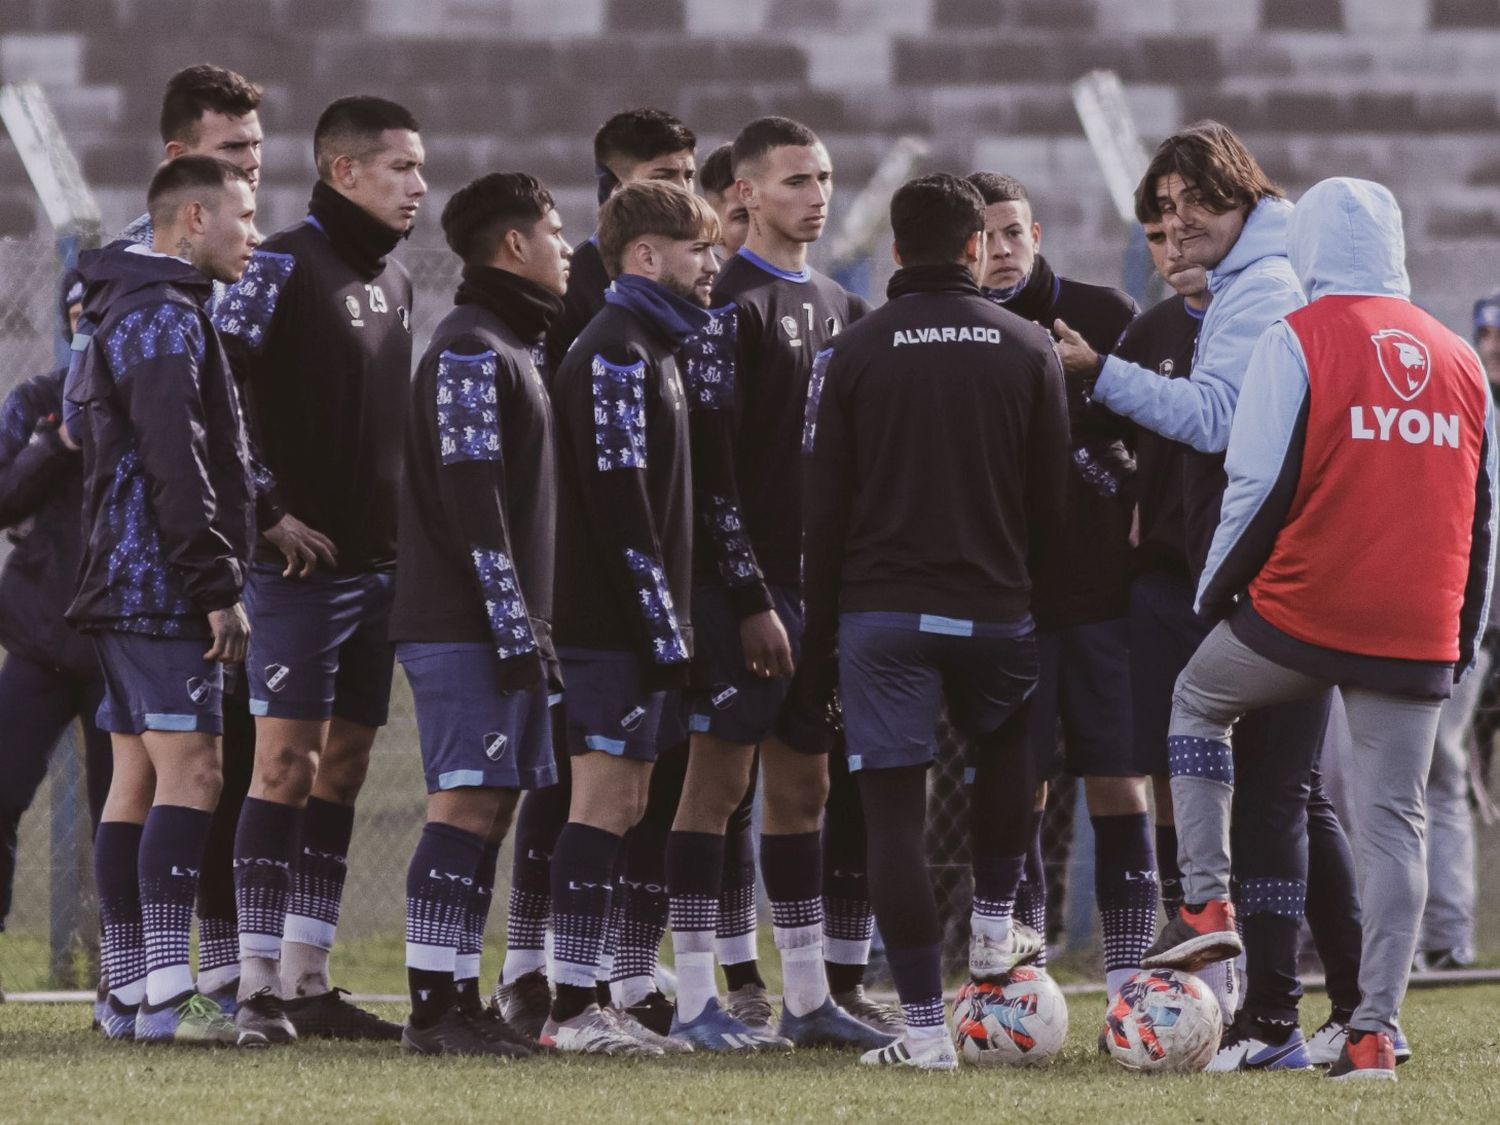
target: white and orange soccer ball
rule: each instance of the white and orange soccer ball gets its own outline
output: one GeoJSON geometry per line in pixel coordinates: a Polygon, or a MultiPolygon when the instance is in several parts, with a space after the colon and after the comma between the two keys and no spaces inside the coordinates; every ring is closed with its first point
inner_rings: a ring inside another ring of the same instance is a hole
{"type": "Polygon", "coordinates": [[[1061,991],[1046,972],[1033,966],[1019,966],[998,983],[968,981],[959,992],[955,1002],[955,1042],[965,1060],[979,1066],[1044,1066],[1052,1060],[1066,1041],[1069,1011],[1061,991]]]}
{"type": "Polygon", "coordinates": [[[1219,1047],[1223,1023],[1219,1002],[1205,983],[1190,973],[1169,969],[1144,970],[1130,978],[1112,1002],[1106,1018],[1105,1041],[1112,1057],[1127,1069],[1145,1072],[1194,1072],[1204,1070],[1219,1047]]]}

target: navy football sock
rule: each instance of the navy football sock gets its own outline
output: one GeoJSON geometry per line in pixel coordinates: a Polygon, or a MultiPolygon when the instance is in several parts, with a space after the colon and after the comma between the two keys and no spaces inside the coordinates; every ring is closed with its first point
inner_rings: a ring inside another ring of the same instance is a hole
{"type": "Polygon", "coordinates": [[[596,999],[597,968],[602,954],[613,889],[612,875],[623,838],[598,828],[570,821],[559,835],[551,864],[557,994],[552,1011],[559,1022],[573,1017],[596,999]]]}
{"type": "Polygon", "coordinates": [[[142,826],[128,822],[104,821],[99,824],[95,837],[95,873],[102,927],[101,948],[101,969],[111,992],[122,1004],[138,1005],[145,997],[146,966],[138,872],[142,826]]]}
{"type": "Polygon", "coordinates": [[[1026,860],[1024,855],[1006,857],[1002,856],[974,855],[972,863],[974,885],[971,925],[974,931],[998,941],[1004,939],[1015,910],[1017,894],[1026,860]]]}
{"type": "Polygon", "coordinates": [[[772,912],[774,941],[781,956],[783,976],[783,1009],[797,1017],[818,1009],[827,999],[829,991],[823,957],[822,834],[818,831],[794,834],[761,835],[762,872],[772,912]]]}
{"type": "Polygon", "coordinates": [[[1130,975],[1139,970],[1141,958],[1153,940],[1159,894],[1149,818],[1143,813],[1091,817],[1095,843],[1095,897],[1100,912],[1108,990],[1112,996],[1130,975]]]}
{"type": "Polygon", "coordinates": [[[477,982],[480,974],[482,954],[488,917],[492,902],[500,849],[499,844],[486,844],[484,848],[467,897],[463,929],[454,968],[455,987],[466,1004],[471,991],[477,1000],[478,993],[477,982]]]}
{"type": "Polygon", "coordinates": [[[625,847],[625,860],[619,888],[623,898],[622,921],[611,974],[611,990],[616,1003],[624,1007],[640,1002],[655,989],[655,979],[661,942],[667,928],[669,909],[665,865],[668,830],[654,823],[643,822],[634,828],[625,847]]]}
{"type": "Polygon", "coordinates": [[[753,805],[757,776],[752,772],[751,784],[740,804],[731,815],[724,834],[724,854],[716,930],[715,950],[728,980],[732,971],[739,984],[730,983],[731,990],[759,980],[757,932],[758,928],[756,884],[757,870],[753,824],[753,805]]]}
{"type": "Polygon", "coordinates": [[[843,754],[831,754],[829,764],[830,783],[823,833],[823,872],[824,944],[828,979],[832,992],[846,992],[862,984],[874,928],[874,915],[870,901],[866,868],[865,823],[858,791],[843,754]]]}
{"type": "Polygon", "coordinates": [[[674,831],[669,834],[665,857],[672,939],[678,982],[678,1015],[684,1021],[691,1021],[699,1015],[708,1001],[716,997],[717,988],[713,973],[715,931],[726,839],[718,834],[674,831]]]}
{"type": "Polygon", "coordinates": [[[502,979],[507,984],[525,973],[546,968],[546,931],[552,915],[551,880],[552,856],[562,825],[566,822],[570,785],[561,781],[556,785],[528,792],[521,800],[517,816],[506,927],[506,951],[502,979]]]}
{"type": "Polygon", "coordinates": [[[292,870],[300,841],[302,809],[247,796],[242,809],[234,845],[235,896],[239,925],[239,940],[242,965],[241,999],[263,986],[279,988],[273,968],[280,961],[282,936],[292,885],[292,870]],[[259,980],[252,971],[247,979],[245,968],[254,969],[253,961],[269,967],[259,980]]]}
{"type": "Polygon", "coordinates": [[[447,824],[429,822],[423,828],[408,868],[406,882],[405,960],[411,992],[413,1025],[427,1028],[452,1006],[455,996],[453,982],[458,949],[463,937],[476,872],[484,851],[483,838],[447,824]]]}
{"type": "Polygon", "coordinates": [[[304,810],[301,851],[294,872],[292,895],[288,907],[283,939],[326,951],[332,948],[339,916],[355,813],[354,807],[311,797],[304,810]]]}
{"type": "Polygon", "coordinates": [[[191,929],[203,855],[212,819],[210,812],[179,806],[158,805],[151,807],[141,834],[139,869],[140,896],[147,971],[147,1003],[160,1005],[194,989],[189,959],[191,929]]]}
{"type": "Polygon", "coordinates": [[[941,1028],[945,1023],[942,985],[940,944],[910,949],[887,948],[886,952],[908,1029],[923,1030],[941,1028]]]}
{"type": "Polygon", "coordinates": [[[1015,913],[1018,920],[1036,930],[1044,939],[1042,951],[1033,963],[1039,967],[1045,967],[1046,961],[1047,907],[1047,883],[1041,843],[1043,815],[1039,810],[1035,815],[1034,823],[1027,854],[1024,876],[1017,890],[1015,913]]]}

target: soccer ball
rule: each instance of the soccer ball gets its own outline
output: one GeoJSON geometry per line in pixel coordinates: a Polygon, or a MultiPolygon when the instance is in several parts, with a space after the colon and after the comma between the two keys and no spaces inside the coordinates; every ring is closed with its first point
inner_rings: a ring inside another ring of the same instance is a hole
{"type": "Polygon", "coordinates": [[[1067,1005],[1058,987],[1042,969],[1030,966],[1017,966],[1000,982],[967,982],[959,992],[955,1002],[955,1042],[967,1061],[982,1066],[1043,1066],[1050,1062],[1066,1040],[1068,1021],[1067,1005]]]}
{"type": "Polygon", "coordinates": [[[1218,1000],[1200,978],[1185,972],[1163,968],[1139,972],[1128,980],[1110,1006],[1106,1019],[1105,1038],[1111,1056],[1127,1069],[1146,1072],[1194,1072],[1203,1070],[1217,1051],[1222,1030],[1222,1013],[1218,1000]]]}

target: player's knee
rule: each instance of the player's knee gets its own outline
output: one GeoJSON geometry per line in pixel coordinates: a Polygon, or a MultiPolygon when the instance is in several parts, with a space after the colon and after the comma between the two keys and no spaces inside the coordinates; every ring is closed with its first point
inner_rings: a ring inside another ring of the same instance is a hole
{"type": "Polygon", "coordinates": [[[262,746],[257,752],[257,770],[259,787],[281,803],[302,804],[310,793],[319,765],[319,755],[294,746],[284,744],[279,746],[262,746]]]}

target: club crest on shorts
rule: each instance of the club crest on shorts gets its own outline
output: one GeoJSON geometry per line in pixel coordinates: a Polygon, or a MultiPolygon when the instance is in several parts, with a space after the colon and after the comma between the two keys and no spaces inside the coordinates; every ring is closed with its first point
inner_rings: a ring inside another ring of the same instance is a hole
{"type": "Polygon", "coordinates": [[[264,670],[267,689],[273,692],[279,691],[284,685],[291,671],[287,666],[273,663],[266,666],[264,670]]]}
{"type": "Polygon", "coordinates": [[[508,741],[507,735],[502,732],[488,732],[483,737],[484,754],[490,761],[499,761],[504,754],[508,741]]]}
{"type": "Polygon", "coordinates": [[[731,707],[738,692],[738,688],[731,684],[717,684],[714,688],[709,700],[716,710],[724,710],[731,707]]]}
{"type": "Polygon", "coordinates": [[[198,677],[192,677],[187,680],[186,685],[189,699],[196,705],[203,705],[209,700],[211,693],[211,685],[203,679],[198,677]]]}
{"type": "Polygon", "coordinates": [[[1371,336],[1383,374],[1387,382],[1403,401],[1412,401],[1424,390],[1430,378],[1430,353],[1425,343],[1410,333],[1399,329],[1387,328],[1371,336]]]}
{"type": "Polygon", "coordinates": [[[646,709],[640,706],[636,706],[624,715],[620,721],[621,728],[626,731],[633,731],[639,728],[646,714],[646,709]]]}

